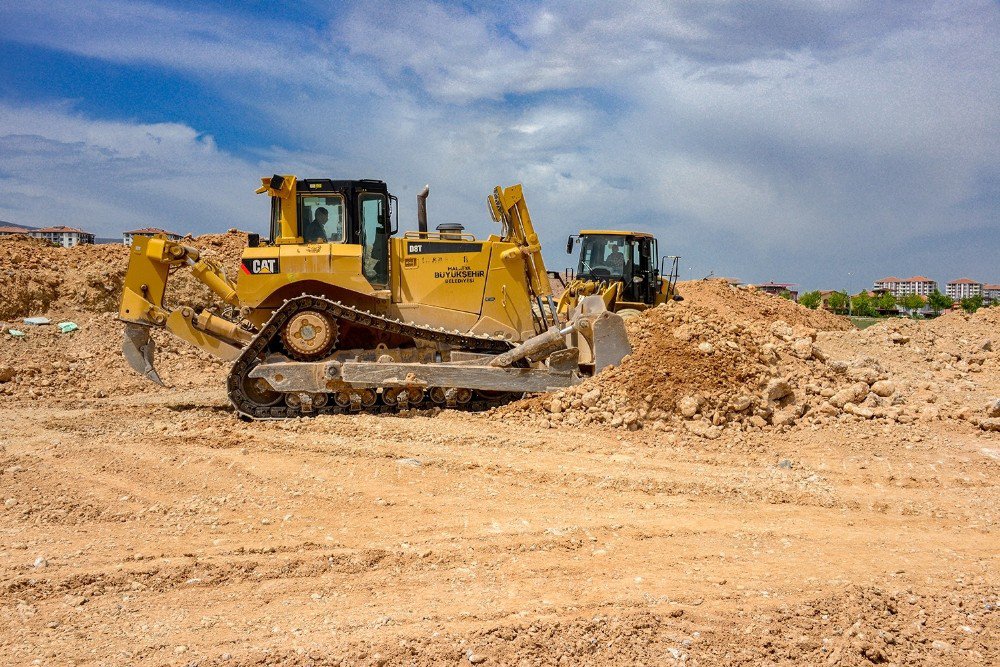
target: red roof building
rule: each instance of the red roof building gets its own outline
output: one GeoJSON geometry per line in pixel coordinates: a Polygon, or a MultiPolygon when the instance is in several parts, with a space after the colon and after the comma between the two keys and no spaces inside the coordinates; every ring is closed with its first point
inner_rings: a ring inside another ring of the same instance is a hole
{"type": "Polygon", "coordinates": [[[966,278],[960,278],[947,283],[946,292],[948,296],[955,300],[959,300],[972,297],[983,294],[983,284],[979,282],[966,278]]]}

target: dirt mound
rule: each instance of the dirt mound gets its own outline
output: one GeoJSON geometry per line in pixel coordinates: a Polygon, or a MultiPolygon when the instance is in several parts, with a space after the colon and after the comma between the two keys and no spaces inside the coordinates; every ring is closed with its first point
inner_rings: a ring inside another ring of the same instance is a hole
{"type": "MultiPolygon", "coordinates": [[[[847,327],[845,318],[803,308],[780,298],[730,286],[721,280],[682,284],[685,301],[653,308],[627,324],[634,352],[619,365],[571,389],[522,401],[494,412],[492,418],[524,418],[544,427],[601,425],[636,430],[644,426],[716,439],[728,428],[741,431],[824,424],[832,420],[850,422],[874,419],[900,423],[954,417],[983,421],[991,416],[976,406],[986,400],[961,398],[936,405],[941,384],[915,377],[900,365],[884,363],[883,348],[892,346],[890,338],[911,340],[896,329],[921,331],[921,335],[962,343],[957,331],[971,335],[993,325],[993,315],[985,314],[970,318],[958,316],[934,325],[943,333],[938,333],[926,323],[897,319],[864,332],[847,327]]],[[[964,375],[988,370],[986,377],[994,378],[998,360],[990,345],[980,343],[975,353],[939,353],[939,369],[964,375]]]]}
{"type": "Polygon", "coordinates": [[[154,330],[153,337],[156,342],[156,365],[168,387],[160,388],[135,373],[127,364],[121,354],[122,326],[113,313],[85,313],[68,311],[61,313],[50,313],[53,322],[72,321],[79,326],[79,330],[64,334],[53,324],[41,326],[18,326],[26,335],[22,338],[15,338],[6,333],[0,334],[0,395],[33,399],[52,398],[74,400],[130,395],[141,392],[169,392],[179,387],[210,386],[222,388],[228,365],[213,357],[162,331],[154,330]]]}
{"type": "MultiPolygon", "coordinates": [[[[122,283],[128,260],[128,248],[122,245],[81,245],[70,248],[57,247],[37,239],[3,236],[0,240],[0,277],[0,320],[10,320],[29,316],[46,314],[50,311],[71,309],[82,312],[104,312],[117,311],[122,283]]],[[[238,276],[239,259],[246,244],[246,233],[234,229],[226,233],[184,238],[183,242],[198,249],[206,256],[220,261],[229,276],[235,280],[238,276]]],[[[211,292],[182,270],[172,277],[168,297],[171,305],[207,305],[214,301],[211,292]]]]}
{"type": "Polygon", "coordinates": [[[820,330],[849,330],[854,328],[849,319],[820,309],[812,310],[799,305],[789,300],[748,287],[735,287],[720,279],[678,282],[677,292],[687,300],[693,302],[714,313],[719,319],[752,322],[772,322],[780,320],[794,326],[799,325],[820,330]]]}

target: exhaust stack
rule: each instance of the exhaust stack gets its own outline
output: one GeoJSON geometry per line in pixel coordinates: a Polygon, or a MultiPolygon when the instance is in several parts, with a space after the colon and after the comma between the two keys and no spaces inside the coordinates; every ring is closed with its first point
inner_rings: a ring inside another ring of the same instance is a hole
{"type": "Polygon", "coordinates": [[[428,232],[427,221],[427,212],[426,201],[429,194],[429,183],[417,194],[418,231],[424,236],[428,232]]]}

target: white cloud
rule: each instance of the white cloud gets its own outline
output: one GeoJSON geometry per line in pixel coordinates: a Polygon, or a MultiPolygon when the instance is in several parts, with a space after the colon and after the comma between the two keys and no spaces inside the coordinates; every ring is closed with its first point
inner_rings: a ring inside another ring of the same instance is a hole
{"type": "Polygon", "coordinates": [[[147,124],[96,120],[74,113],[68,105],[17,107],[0,103],[0,152],[5,156],[0,171],[0,191],[4,192],[2,216],[10,221],[37,226],[59,224],[81,227],[102,237],[118,237],[123,229],[154,225],[180,232],[221,231],[231,226],[263,228],[266,206],[254,200],[252,191],[260,169],[218,150],[212,139],[185,125],[173,123],[147,124]]]}

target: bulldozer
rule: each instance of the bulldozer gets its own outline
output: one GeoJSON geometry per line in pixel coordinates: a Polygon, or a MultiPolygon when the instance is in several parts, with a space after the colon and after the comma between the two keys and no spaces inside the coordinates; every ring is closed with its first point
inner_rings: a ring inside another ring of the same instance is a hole
{"type": "Polygon", "coordinates": [[[150,380],[163,384],[155,366],[155,343],[150,330],[160,328],[231,364],[226,393],[238,414],[248,419],[275,419],[348,412],[393,412],[424,406],[483,411],[530,393],[571,386],[619,362],[631,351],[621,317],[606,309],[601,298],[581,299],[572,310],[560,314],[554,300],[539,241],[520,185],[494,188],[487,198],[488,210],[501,231],[479,240],[455,222],[427,231],[427,186],[417,195],[418,229],[398,234],[398,201],[380,180],[300,179],[293,175],[264,176],[256,192],[270,197],[269,237],[249,233],[236,278],[228,277],[220,264],[192,247],[162,236],[137,237],[131,242],[119,313],[125,328],[123,356],[132,368],[150,380]],[[171,308],[165,305],[169,275],[184,268],[212,291],[222,305],[171,308]]]}
{"type": "Polygon", "coordinates": [[[652,234],[642,232],[607,230],[584,230],[567,238],[566,254],[573,254],[575,244],[580,246],[577,269],[566,269],[567,284],[558,301],[557,312],[564,315],[573,312],[583,299],[599,297],[606,309],[614,312],[627,319],[638,316],[642,311],[672,300],[683,300],[676,290],[679,273],[679,256],[658,256],[658,241],[652,234]]]}

